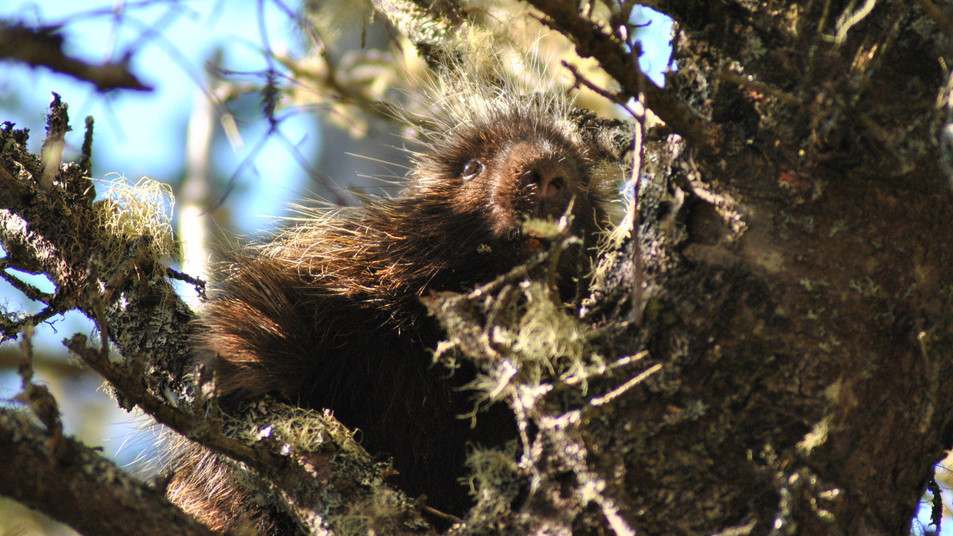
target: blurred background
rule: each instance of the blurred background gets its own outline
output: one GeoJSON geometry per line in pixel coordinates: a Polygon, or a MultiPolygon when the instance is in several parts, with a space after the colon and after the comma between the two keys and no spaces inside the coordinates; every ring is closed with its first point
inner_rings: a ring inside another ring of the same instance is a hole
{"type": "MultiPolygon", "coordinates": [[[[380,22],[367,24],[369,5],[361,2],[303,0],[147,0],[133,1],[7,0],[0,3],[0,31],[14,27],[50,28],[63,39],[63,54],[93,65],[122,61],[148,90],[117,89],[103,94],[91,83],[43,68],[3,59],[16,55],[0,46],[0,119],[31,130],[30,149],[37,153],[44,137],[45,116],[53,91],[69,104],[73,132],[67,135],[66,161],[79,157],[85,116],[95,117],[92,178],[136,184],[144,177],[172,187],[163,201],[181,248],[180,259],[168,262],[189,274],[206,277],[216,249],[267,232],[294,213],[293,205],[352,205],[372,197],[396,193],[414,144],[385,111],[370,115],[362,104],[374,101],[410,108],[417,87],[427,77],[411,46],[380,22]]],[[[92,333],[92,323],[76,312],[38,326],[34,340],[36,382],[48,385],[60,403],[66,430],[128,469],[147,477],[155,470],[161,432],[144,416],[122,412],[101,387],[102,380],[68,355],[60,341],[76,332],[92,333]]],[[[660,86],[670,57],[671,21],[648,8],[636,8],[632,15],[642,47],[641,68],[660,86]]],[[[0,498],[0,535],[68,534],[72,532],[0,498]]],[[[558,61],[568,57],[596,82],[604,80],[596,68],[572,56],[572,46],[538,25],[517,31],[559,70],[558,61]]],[[[21,381],[17,374],[18,340],[0,344],[0,405],[14,405],[21,381]]],[[[0,280],[0,306],[6,312],[36,313],[40,306],[0,280]]],[[[593,94],[580,91],[579,103],[604,115],[625,116],[624,110],[593,94]]],[[[507,17],[506,12],[527,9],[515,2],[501,2],[487,17],[507,17]]],[[[50,292],[53,284],[24,274],[15,274],[50,292]]],[[[184,296],[200,307],[188,288],[181,289],[184,296]]],[[[929,520],[929,504],[920,517],[929,520]]]]}

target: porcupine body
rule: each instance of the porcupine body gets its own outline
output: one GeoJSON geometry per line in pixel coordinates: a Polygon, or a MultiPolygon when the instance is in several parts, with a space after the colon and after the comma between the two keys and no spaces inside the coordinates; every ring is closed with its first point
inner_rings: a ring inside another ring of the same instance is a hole
{"type": "MultiPolygon", "coordinates": [[[[509,409],[494,407],[478,416],[475,427],[457,416],[472,411],[471,394],[458,389],[472,379],[476,371],[465,366],[452,374],[432,362],[432,351],[443,336],[437,321],[428,315],[419,298],[433,291],[464,291],[504,273],[542,251],[546,244],[523,233],[522,224],[529,218],[557,219],[572,211],[572,232],[586,244],[562,253],[558,283],[563,299],[570,299],[586,286],[579,255],[587,255],[605,218],[602,199],[592,178],[594,159],[574,124],[565,117],[566,104],[539,98],[472,98],[460,123],[448,124],[429,137],[429,150],[416,156],[407,189],[401,195],[298,226],[269,243],[237,252],[229,274],[209,302],[199,328],[198,342],[205,366],[215,371],[217,393],[224,408],[270,394],[302,407],[331,409],[338,420],[359,432],[361,443],[371,455],[389,453],[398,472],[394,483],[411,496],[426,495],[428,506],[462,516],[469,505],[466,487],[458,481],[465,475],[465,458],[470,445],[498,446],[517,435],[509,409]]],[[[195,495],[214,494],[229,486],[216,469],[180,460],[180,473],[173,480],[170,496],[215,529],[231,530],[237,514],[221,511],[236,504],[195,495]]]]}

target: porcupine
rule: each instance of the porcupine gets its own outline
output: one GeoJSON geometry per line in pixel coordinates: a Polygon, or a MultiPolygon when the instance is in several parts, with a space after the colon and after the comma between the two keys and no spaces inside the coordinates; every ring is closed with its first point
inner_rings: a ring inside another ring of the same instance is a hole
{"type": "MultiPolygon", "coordinates": [[[[605,223],[604,196],[594,176],[598,152],[579,126],[568,117],[570,107],[563,96],[518,96],[501,91],[490,94],[472,85],[450,107],[452,117],[426,136],[428,149],[415,156],[407,187],[399,196],[308,222],[285,232],[271,242],[237,251],[229,273],[209,302],[200,323],[198,340],[205,367],[215,369],[217,395],[224,409],[269,394],[305,408],[330,408],[337,419],[352,429],[359,429],[362,444],[370,454],[389,453],[397,473],[395,484],[411,496],[426,495],[428,506],[461,516],[470,504],[464,484],[466,454],[471,445],[498,446],[517,435],[514,420],[507,408],[493,407],[478,416],[475,427],[459,416],[472,410],[471,394],[460,390],[477,372],[466,364],[452,374],[432,362],[432,351],[444,336],[436,320],[428,315],[420,298],[434,291],[465,291],[500,276],[544,250],[544,242],[522,232],[525,219],[557,219],[571,212],[571,230],[585,245],[562,252],[558,269],[559,294],[568,301],[587,286],[580,256],[590,255],[599,229],[605,223]]],[[[187,475],[176,474],[169,495],[213,528],[229,531],[243,514],[224,513],[222,501],[194,497],[229,485],[218,470],[179,460],[187,475]]]]}

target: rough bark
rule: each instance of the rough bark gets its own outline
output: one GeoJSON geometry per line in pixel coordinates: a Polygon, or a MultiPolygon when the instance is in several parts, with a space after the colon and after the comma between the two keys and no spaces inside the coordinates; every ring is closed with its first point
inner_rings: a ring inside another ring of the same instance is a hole
{"type": "MultiPolygon", "coordinates": [[[[601,377],[591,380],[589,393],[553,382],[560,398],[540,397],[527,418],[540,429],[526,444],[533,497],[509,520],[521,530],[575,530],[595,506],[617,533],[664,534],[899,534],[906,531],[935,465],[951,444],[951,361],[950,182],[946,166],[949,142],[942,135],[949,108],[948,58],[950,44],[945,16],[928,5],[792,2],[669,2],[657,4],[678,22],[675,45],[678,70],[663,93],[681,98],[674,108],[646,93],[646,101],[669,125],[646,133],[640,243],[612,269],[598,311],[620,310],[607,321],[644,317],[644,322],[616,341],[616,349],[649,350],[645,363],[663,367],[639,383],[601,377]],[[636,295],[631,285],[644,285],[639,316],[624,311],[636,295]],[[634,255],[640,251],[644,281],[637,280],[634,255]],[[566,410],[567,391],[582,408],[566,410]]],[[[548,25],[573,37],[580,55],[596,57],[621,86],[620,102],[634,96],[640,85],[624,62],[625,38],[619,27],[589,20],[564,3],[534,1],[548,25]]],[[[448,330],[456,323],[461,346],[492,361],[495,350],[487,319],[497,306],[476,295],[474,302],[446,316],[448,330]]],[[[510,404],[519,409],[522,398],[514,393],[510,404]]]]}
{"type": "MultiPolygon", "coordinates": [[[[782,2],[672,2],[656,3],[679,24],[674,45],[678,68],[664,92],[679,97],[709,129],[709,139],[698,145],[698,131],[675,116],[668,127],[648,134],[643,159],[649,182],[642,208],[642,247],[646,281],[644,325],[630,333],[664,369],[614,401],[613,408],[575,426],[588,452],[586,466],[600,475],[614,474],[604,490],[640,534],[710,534],[732,529],[747,534],[900,534],[906,530],[935,464],[950,446],[953,389],[945,380],[951,372],[951,199],[949,175],[943,168],[949,143],[941,134],[949,109],[949,81],[941,62],[949,62],[950,43],[945,16],[926,3],[782,2]]],[[[608,52],[589,46],[593,30],[558,3],[532,2],[548,15],[550,26],[574,35],[580,54],[596,56],[631,96],[628,86],[601,57],[608,52]]],[[[622,263],[613,281],[626,283],[631,263],[622,263]]],[[[610,40],[619,34],[610,25],[601,35],[610,40]]]]}
{"type": "Polygon", "coordinates": [[[92,449],[71,438],[51,437],[44,429],[29,421],[23,413],[12,410],[2,409],[0,416],[0,493],[60,520],[86,535],[138,535],[145,534],[166,535],[203,535],[214,534],[183,514],[164,498],[163,490],[143,484],[92,449]]]}

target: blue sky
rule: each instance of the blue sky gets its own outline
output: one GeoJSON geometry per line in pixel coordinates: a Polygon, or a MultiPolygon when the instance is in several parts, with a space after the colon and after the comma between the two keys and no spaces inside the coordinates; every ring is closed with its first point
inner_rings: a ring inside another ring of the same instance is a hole
{"type": "MultiPolygon", "coordinates": [[[[161,182],[176,183],[182,173],[187,124],[199,82],[205,82],[204,63],[218,46],[225,50],[224,67],[245,72],[264,69],[256,0],[234,0],[226,2],[200,1],[163,2],[136,8],[134,2],[127,2],[123,20],[118,21],[108,14],[109,3],[50,0],[18,3],[14,0],[0,3],[0,17],[9,17],[29,24],[65,22],[66,52],[91,62],[116,60],[130,48],[136,49],[130,68],[143,82],[154,87],[152,92],[123,91],[108,95],[98,94],[91,85],[46,70],[0,64],[0,116],[32,131],[33,144],[42,142],[44,117],[52,90],[60,94],[69,105],[74,132],[67,139],[77,148],[81,142],[83,118],[92,114],[96,120],[93,176],[100,177],[114,171],[134,181],[145,175],[161,182]]],[[[241,220],[243,232],[265,224],[254,217],[267,214],[303,178],[303,172],[277,143],[268,143],[257,160],[269,162],[269,185],[252,184],[250,189],[240,193],[251,217],[241,220]]],[[[286,16],[269,2],[264,3],[268,38],[273,48],[296,50],[298,42],[286,16]]],[[[318,135],[313,118],[302,116],[282,122],[282,129],[291,140],[299,141],[310,136],[316,148],[318,135]]],[[[264,125],[242,125],[246,148],[253,147],[264,132],[264,125]]],[[[230,174],[246,154],[232,153],[216,162],[223,173],[230,174]]]]}

